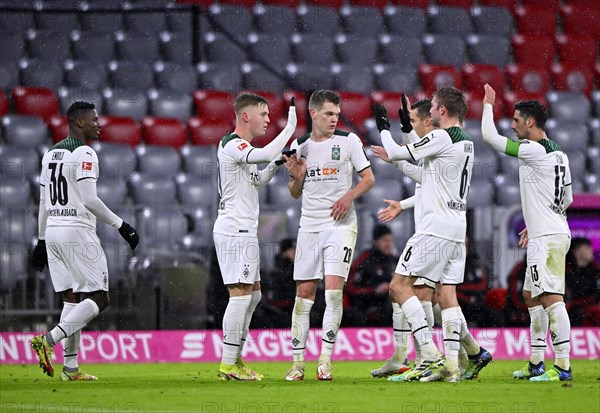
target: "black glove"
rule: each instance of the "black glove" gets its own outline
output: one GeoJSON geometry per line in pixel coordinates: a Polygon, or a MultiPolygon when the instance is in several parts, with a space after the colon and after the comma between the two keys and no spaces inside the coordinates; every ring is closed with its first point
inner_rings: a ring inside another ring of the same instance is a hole
{"type": "MultiPolygon", "coordinates": [[[[283,150],[282,155],[284,155],[288,157],[290,157],[296,153],[296,149],[292,149],[294,150],[284,151],[283,150]]],[[[275,161],[275,163],[278,167],[286,162],[285,159],[282,158],[282,159],[275,161]]]]}
{"type": "Polygon", "coordinates": [[[45,240],[38,240],[38,241],[32,253],[31,261],[33,269],[37,271],[43,271],[48,264],[48,259],[45,240]]]}
{"type": "Polygon", "coordinates": [[[378,103],[374,103],[371,108],[373,114],[375,118],[376,124],[379,131],[388,130],[390,129],[390,124],[387,112],[384,106],[378,103]]]}
{"type": "Polygon", "coordinates": [[[405,94],[402,94],[401,98],[401,102],[402,106],[398,111],[401,122],[402,127],[401,128],[402,132],[407,133],[413,130],[413,128],[410,119],[410,112],[409,114],[407,99],[405,94]]]}
{"type": "Polygon", "coordinates": [[[290,106],[295,106],[295,97],[291,97],[290,102],[290,106]]]}
{"type": "Polygon", "coordinates": [[[135,250],[139,242],[139,236],[136,230],[123,220],[123,223],[118,230],[120,234],[129,244],[132,250],[135,250]]]}

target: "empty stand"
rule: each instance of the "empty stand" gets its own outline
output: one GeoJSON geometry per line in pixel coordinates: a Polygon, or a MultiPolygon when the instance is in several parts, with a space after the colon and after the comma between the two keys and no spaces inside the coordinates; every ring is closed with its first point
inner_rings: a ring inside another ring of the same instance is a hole
{"type": "Polygon", "coordinates": [[[148,101],[150,114],[155,117],[169,118],[173,118],[185,123],[192,113],[192,96],[187,93],[171,89],[150,89],[148,92],[148,101]]]}
{"type": "Polygon", "coordinates": [[[27,148],[35,148],[46,144],[48,132],[47,127],[42,118],[35,116],[12,114],[8,114],[1,119],[2,128],[4,140],[7,144],[27,148]]]}
{"type": "Polygon", "coordinates": [[[100,118],[101,132],[100,139],[104,142],[126,144],[131,146],[135,146],[141,143],[141,129],[139,125],[134,119],[126,117],[119,117],[101,116],[100,118]]]}
{"type": "Polygon", "coordinates": [[[184,125],[180,120],[172,118],[144,117],[142,120],[142,131],[145,142],[150,145],[161,145],[175,147],[179,147],[186,143],[187,139],[187,133],[184,125]]]}
{"type": "Polygon", "coordinates": [[[13,91],[13,100],[16,113],[24,115],[32,115],[40,117],[47,121],[58,112],[58,99],[55,94],[51,89],[34,87],[16,87],[13,91]]]}

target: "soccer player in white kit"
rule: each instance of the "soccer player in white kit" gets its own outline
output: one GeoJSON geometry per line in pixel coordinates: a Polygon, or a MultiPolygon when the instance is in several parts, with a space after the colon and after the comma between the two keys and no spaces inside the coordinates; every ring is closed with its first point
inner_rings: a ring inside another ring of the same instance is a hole
{"type": "Polygon", "coordinates": [[[38,221],[39,239],[32,255],[33,268],[41,272],[48,265],[54,289],[62,295],[64,303],[59,324],[47,334],[34,337],[30,343],[39,357],[39,365],[48,376],[54,377],[54,369],[52,363],[53,347],[64,338],[64,366],[60,376],[63,381],[84,381],[97,380],[97,377],[80,371],[77,357],[80,341],[80,330],[109,306],[107,261],[96,233],[96,217],[117,229],[133,250],[139,242],[137,231],[110,210],[97,196],[96,185],[99,175],[98,159],[94,150],[84,142],[98,138],[100,131],[97,113],[93,104],[86,102],[74,102],[67,111],[69,127],[69,136],[52,147],[43,157],[40,181],[40,201],[38,221]]]}
{"type": "Polygon", "coordinates": [[[342,317],[343,309],[343,288],[347,279],[352,260],[357,235],[357,219],[353,201],[373,187],[375,180],[361,141],[357,134],[336,130],[340,112],[340,97],[332,91],[320,90],[313,93],[309,100],[309,110],[312,121],[312,132],[292,142],[291,149],[297,151],[294,157],[285,165],[290,173],[289,190],[294,199],[302,196],[302,209],[299,228],[294,276],[297,285],[295,305],[292,316],[292,343],[293,365],[284,378],[290,382],[304,379],[304,354],[310,326],[310,312],[320,280],[324,279],[326,307],[322,327],[322,346],[317,371],[317,380],[332,380],[331,357],[342,317]],[[352,189],[352,178],[355,169],[361,180],[352,189]]]}
{"type": "Polygon", "coordinates": [[[260,278],[260,255],[257,234],[259,211],[259,200],[258,189],[266,185],[276,173],[281,160],[281,153],[295,130],[297,122],[294,100],[292,97],[286,126],[275,139],[263,148],[254,148],[251,144],[253,139],[264,134],[270,121],[267,100],[257,94],[243,93],[236,98],[234,105],[236,120],[235,130],[222,138],[218,146],[218,185],[219,197],[218,216],[213,227],[213,236],[218,260],[224,284],[228,287],[229,299],[223,319],[223,352],[218,377],[223,380],[261,380],[263,376],[249,368],[242,359],[241,355],[253,313],[261,299],[260,278]],[[256,164],[270,162],[264,170],[259,171],[256,164]]]}
{"type": "Polygon", "coordinates": [[[445,129],[437,129],[424,136],[419,142],[401,146],[397,145],[386,127],[389,123],[385,107],[375,104],[373,110],[385,150],[391,160],[424,160],[420,175],[421,186],[421,218],[419,230],[408,242],[403,252],[395,275],[390,284],[390,294],[393,300],[400,303],[413,333],[421,348],[422,359],[416,367],[405,375],[405,380],[433,381],[437,380],[458,381],[460,377],[458,354],[461,343],[465,347],[472,365],[470,372],[474,376],[491,361],[491,354],[479,346],[470,333],[456,297],[456,286],[463,281],[466,256],[465,242],[466,230],[466,200],[470,183],[474,152],[473,145],[469,137],[460,127],[460,115],[467,112],[464,95],[454,87],[443,87],[433,94],[431,113],[434,126],[445,129]],[[422,377],[430,372],[438,357],[438,351],[432,340],[423,308],[412,289],[413,282],[417,276],[427,277],[432,281],[442,283],[437,296],[442,310],[442,323],[446,360],[443,367],[428,377],[422,377]]]}
{"type": "Polygon", "coordinates": [[[519,141],[513,141],[498,134],[493,119],[493,107],[496,92],[486,83],[482,121],[483,140],[498,151],[519,158],[519,176],[521,201],[526,228],[521,233],[520,246],[527,249],[527,266],[523,289],[523,296],[529,310],[531,321],[530,329],[532,349],[529,363],[520,370],[514,372],[512,377],[537,381],[572,381],[569,356],[570,350],[570,322],[563,298],[565,291],[565,257],[569,249],[571,234],[566,218],[566,210],[573,200],[568,157],[556,143],[547,138],[544,128],[548,113],[538,101],[524,101],[516,104],[511,128],[515,131],[519,141]],[[555,363],[553,368],[546,370],[543,363],[549,323],[555,354],[555,363]]]}

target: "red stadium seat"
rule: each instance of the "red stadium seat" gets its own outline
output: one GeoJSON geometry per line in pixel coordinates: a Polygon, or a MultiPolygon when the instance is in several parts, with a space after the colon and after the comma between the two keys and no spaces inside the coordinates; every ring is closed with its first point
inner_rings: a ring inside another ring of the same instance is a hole
{"type": "Polygon", "coordinates": [[[54,115],[56,116],[51,117],[48,123],[49,127],[52,137],[53,142],[56,143],[67,137],[69,134],[69,129],[68,122],[66,116],[54,115]]]}
{"type": "MultiPolygon", "coordinates": [[[[467,119],[481,119],[482,114],[483,110],[483,100],[484,94],[483,87],[481,91],[464,92],[464,93],[468,108],[466,116],[467,119]]],[[[495,103],[493,109],[494,119],[501,119],[504,115],[504,102],[501,96],[501,94],[497,94],[495,103]]]]}
{"type": "Polygon", "coordinates": [[[51,117],[58,113],[59,104],[57,96],[51,89],[45,88],[16,86],[13,90],[13,100],[16,114],[31,115],[38,116],[44,119],[47,123],[51,117]]]}
{"type": "Polygon", "coordinates": [[[269,5],[285,6],[292,7],[296,7],[300,5],[300,0],[262,0],[262,4],[269,5]]]}
{"type": "Polygon", "coordinates": [[[101,141],[115,143],[127,144],[131,146],[135,146],[141,143],[141,130],[140,126],[133,118],[123,117],[113,117],[101,116],[100,119],[101,130],[100,137],[101,141]]]}
{"type": "Polygon", "coordinates": [[[515,6],[516,6],[517,2],[516,0],[480,0],[479,3],[481,6],[500,7],[504,7],[510,9],[511,11],[514,10],[515,6]]]}
{"type": "Polygon", "coordinates": [[[298,127],[306,127],[307,120],[308,114],[308,104],[306,95],[304,92],[292,90],[288,90],[283,92],[283,100],[282,104],[283,110],[282,116],[287,120],[287,113],[291,97],[295,97],[296,112],[297,116],[298,123],[298,127]]]}
{"type": "Polygon", "coordinates": [[[554,35],[556,31],[557,21],[557,17],[556,12],[546,7],[528,6],[516,6],[514,13],[517,31],[522,34],[554,35]]]}
{"type": "Polygon", "coordinates": [[[591,70],[584,66],[573,64],[565,64],[557,63],[551,66],[552,79],[555,90],[568,91],[580,93],[590,96],[593,86],[593,76],[591,70]]]}
{"type": "Polygon", "coordinates": [[[458,7],[467,8],[471,8],[473,5],[474,1],[472,0],[437,0],[437,5],[440,6],[458,7]]]}
{"type": "Polygon", "coordinates": [[[433,93],[442,86],[453,85],[459,89],[462,88],[461,76],[456,67],[448,65],[437,65],[423,64],[419,66],[419,74],[423,91],[429,94],[433,93]]]}
{"type": "Polygon", "coordinates": [[[429,5],[429,0],[391,0],[391,4],[404,6],[415,7],[423,9],[426,9],[429,5]]]}
{"type": "Polygon", "coordinates": [[[326,7],[334,7],[339,8],[343,5],[344,1],[345,0],[308,0],[307,3],[308,5],[326,7]]]}
{"type": "Polygon", "coordinates": [[[521,2],[524,6],[528,7],[541,8],[551,10],[554,14],[558,11],[560,7],[559,0],[521,0],[521,2]]]}
{"type": "Polygon", "coordinates": [[[468,91],[472,91],[479,92],[483,90],[483,85],[486,83],[490,84],[496,91],[503,91],[505,86],[505,76],[501,69],[494,65],[465,64],[462,68],[462,74],[464,86],[468,91]]]}
{"type": "Polygon", "coordinates": [[[235,120],[235,115],[233,109],[234,97],[232,93],[214,90],[195,90],[193,93],[193,97],[197,115],[203,118],[211,120],[213,122],[226,122],[235,120]]]}
{"type": "Polygon", "coordinates": [[[498,311],[502,312],[506,304],[507,289],[503,288],[493,288],[489,289],[485,297],[485,304],[490,307],[495,309],[498,311]]]}
{"type": "Polygon", "coordinates": [[[600,88],[600,63],[595,63],[593,71],[594,71],[594,75],[597,87],[600,88]]]}
{"type": "Polygon", "coordinates": [[[382,105],[387,109],[389,118],[392,120],[399,120],[398,109],[401,105],[401,100],[402,92],[377,91],[371,93],[371,99],[372,103],[378,103],[382,105]]]}
{"type": "Polygon", "coordinates": [[[9,102],[8,98],[4,92],[0,88],[0,116],[2,116],[8,113],[9,109],[9,102]]]}
{"type": "Polygon", "coordinates": [[[341,111],[342,115],[359,128],[363,128],[364,122],[371,117],[370,98],[360,93],[352,92],[338,92],[341,99],[341,111]]]}
{"type": "Polygon", "coordinates": [[[373,7],[381,9],[385,8],[388,3],[387,0],[350,0],[350,5],[353,6],[364,6],[373,7]]]}
{"type": "Polygon", "coordinates": [[[535,93],[544,93],[548,90],[550,83],[550,77],[548,73],[547,67],[541,65],[527,64],[510,64],[506,66],[506,74],[509,86],[511,90],[520,91],[525,91],[535,93]]]}
{"type": "Polygon", "coordinates": [[[178,148],[186,143],[187,139],[186,129],[180,120],[172,118],[144,117],[142,120],[142,131],[145,143],[150,145],[167,146],[178,148]]]}
{"type": "Polygon", "coordinates": [[[554,61],[554,45],[551,37],[532,34],[517,34],[512,37],[513,52],[516,63],[527,64],[535,64],[549,66],[554,61]]]}
{"type": "Polygon", "coordinates": [[[597,23],[600,21],[600,4],[592,0],[588,2],[575,2],[572,4],[566,4],[561,9],[561,14],[563,25],[563,30],[565,34],[569,34],[582,35],[595,38],[596,40],[600,40],[600,24],[597,23]]]}
{"type": "Polygon", "coordinates": [[[548,104],[544,93],[535,93],[523,91],[511,91],[504,94],[505,105],[507,116],[512,117],[514,110],[514,104],[520,101],[527,100],[537,100],[543,105],[547,108],[548,104]]]}
{"type": "Polygon", "coordinates": [[[560,62],[565,63],[572,63],[577,65],[590,67],[597,61],[598,55],[598,41],[586,36],[568,35],[560,34],[556,36],[556,43],[560,62]]]}
{"type": "Polygon", "coordinates": [[[211,0],[177,0],[178,3],[192,4],[206,7],[210,6],[215,1],[211,0]]]}
{"type": "Polygon", "coordinates": [[[255,0],[220,0],[219,3],[222,4],[228,4],[237,6],[248,7],[253,7],[258,2],[255,0]]]}
{"type": "Polygon", "coordinates": [[[196,117],[188,119],[188,128],[190,135],[192,145],[217,145],[226,134],[233,131],[234,127],[232,122],[217,122],[201,118],[196,117]]]}

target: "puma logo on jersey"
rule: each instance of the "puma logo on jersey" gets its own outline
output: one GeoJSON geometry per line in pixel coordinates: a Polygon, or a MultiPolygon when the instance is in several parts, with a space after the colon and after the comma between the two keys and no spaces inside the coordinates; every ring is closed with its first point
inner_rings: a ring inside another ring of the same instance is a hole
{"type": "Polygon", "coordinates": [[[91,152],[87,152],[86,150],[86,154],[90,156],[92,156],[92,153],[91,152]]]}

